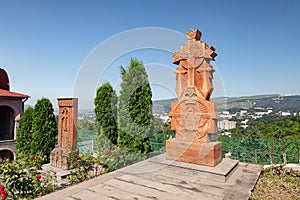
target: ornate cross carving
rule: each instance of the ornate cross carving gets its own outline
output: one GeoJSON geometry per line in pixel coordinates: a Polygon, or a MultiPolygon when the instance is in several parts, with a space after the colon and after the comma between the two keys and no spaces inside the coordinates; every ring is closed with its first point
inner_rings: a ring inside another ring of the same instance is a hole
{"type": "Polygon", "coordinates": [[[172,108],[170,114],[172,121],[172,129],[178,131],[178,137],[187,138],[195,138],[195,140],[204,141],[210,141],[206,134],[216,129],[217,128],[210,128],[215,125],[214,121],[216,117],[215,104],[209,101],[213,88],[212,79],[214,70],[210,64],[210,61],[213,61],[216,56],[214,47],[208,45],[200,41],[201,35],[200,30],[191,30],[185,34],[188,40],[186,44],[180,48],[180,52],[175,52],[173,56],[173,63],[178,65],[176,71],[177,83],[176,90],[179,100],[172,104],[172,108]]]}
{"type": "Polygon", "coordinates": [[[222,161],[222,144],[219,142],[211,142],[210,140],[209,133],[216,133],[216,122],[217,118],[216,105],[209,100],[213,90],[213,86],[212,82],[214,69],[210,64],[217,55],[214,48],[201,41],[200,42],[201,34],[200,30],[191,30],[186,33],[187,39],[187,43],[180,48],[180,52],[175,52],[173,56],[173,63],[178,65],[176,71],[176,92],[178,96],[178,101],[171,104],[171,111],[169,115],[171,118],[171,129],[176,131],[176,137],[166,141],[166,158],[179,161],[204,165],[209,166],[215,166],[222,161]]]}

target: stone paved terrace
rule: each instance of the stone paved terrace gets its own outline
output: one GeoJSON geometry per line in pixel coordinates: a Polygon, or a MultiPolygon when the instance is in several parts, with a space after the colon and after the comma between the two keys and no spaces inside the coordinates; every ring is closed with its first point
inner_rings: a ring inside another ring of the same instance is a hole
{"type": "Polygon", "coordinates": [[[248,199],[251,191],[254,187],[259,176],[262,166],[225,159],[219,165],[214,168],[168,160],[165,159],[165,154],[163,154],[152,158],[104,175],[95,178],[79,184],[50,194],[37,199],[44,200],[61,200],[59,199],[74,200],[106,199],[117,200],[130,199],[137,200],[146,199],[173,200],[177,199],[184,200],[206,200],[228,199],[239,200],[248,199]]]}

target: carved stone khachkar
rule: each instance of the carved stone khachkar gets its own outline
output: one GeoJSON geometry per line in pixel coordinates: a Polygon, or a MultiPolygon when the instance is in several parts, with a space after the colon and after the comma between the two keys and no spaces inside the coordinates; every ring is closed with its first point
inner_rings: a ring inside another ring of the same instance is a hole
{"type": "Polygon", "coordinates": [[[200,30],[191,30],[186,33],[187,41],[185,45],[180,48],[180,52],[175,52],[173,56],[173,63],[179,65],[175,72],[176,72],[176,92],[178,96],[178,101],[171,104],[171,111],[169,115],[171,118],[171,129],[176,131],[176,138],[172,139],[166,141],[166,155],[167,159],[209,166],[215,166],[222,161],[222,144],[219,142],[211,142],[210,140],[209,133],[215,133],[217,129],[217,116],[216,105],[209,100],[213,90],[212,78],[214,70],[210,64],[217,55],[214,51],[215,51],[214,47],[208,45],[200,40],[201,34],[200,30]]]}
{"type": "Polygon", "coordinates": [[[64,169],[69,169],[70,164],[68,158],[70,153],[74,153],[75,156],[79,153],[76,149],[76,142],[77,132],[76,128],[77,124],[78,108],[78,98],[59,98],[58,101],[59,110],[58,127],[58,146],[52,150],[50,157],[50,163],[52,166],[64,169]]]}

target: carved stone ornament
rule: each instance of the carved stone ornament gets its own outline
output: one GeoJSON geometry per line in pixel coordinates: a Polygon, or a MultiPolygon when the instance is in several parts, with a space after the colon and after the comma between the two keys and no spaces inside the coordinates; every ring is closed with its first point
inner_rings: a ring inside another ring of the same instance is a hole
{"type": "Polygon", "coordinates": [[[52,150],[50,157],[50,162],[52,166],[64,169],[68,169],[70,165],[68,158],[70,153],[74,153],[74,155],[78,155],[78,151],[76,149],[76,145],[77,129],[76,131],[78,112],[78,98],[59,98],[58,101],[59,108],[58,125],[58,147],[52,150]]]}
{"type": "MultiPolygon", "coordinates": [[[[205,146],[206,149],[211,146],[211,148],[220,150],[221,143],[214,143],[210,142],[209,133],[215,133],[217,129],[217,118],[216,103],[209,101],[213,90],[213,84],[212,82],[214,69],[210,64],[217,55],[214,47],[208,45],[200,40],[202,33],[198,30],[191,29],[190,31],[186,33],[187,41],[185,45],[180,47],[180,52],[175,52],[173,56],[172,56],[174,64],[179,65],[175,71],[176,75],[176,92],[178,97],[178,101],[171,104],[171,111],[169,115],[171,118],[171,129],[176,131],[176,138],[168,141],[166,144],[167,158],[187,162],[191,162],[201,164],[197,157],[191,159],[182,157],[169,150],[179,151],[180,148],[176,148],[176,145],[184,146],[188,149],[183,150],[190,151],[188,144],[197,143],[200,149],[198,153],[199,154],[201,150],[201,143],[207,143],[205,146]],[[178,156],[179,160],[170,155],[178,156]],[[218,148],[214,148],[217,144],[218,148]]],[[[219,154],[218,160],[208,164],[207,165],[213,166],[222,159],[219,154]]],[[[183,154],[183,152],[178,152],[179,154],[183,154]]],[[[203,148],[201,153],[203,154],[203,148]]]]}

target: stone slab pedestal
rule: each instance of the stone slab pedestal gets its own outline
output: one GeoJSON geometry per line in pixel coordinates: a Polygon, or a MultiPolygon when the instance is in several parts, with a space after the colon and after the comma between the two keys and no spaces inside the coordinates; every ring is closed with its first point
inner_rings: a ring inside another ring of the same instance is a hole
{"type": "MultiPolygon", "coordinates": [[[[171,160],[167,160],[165,154],[164,154],[148,159],[149,163],[153,163],[161,165],[164,165],[168,167],[172,167],[176,168],[177,173],[178,173],[185,176],[189,176],[191,175],[199,177],[204,180],[214,181],[216,182],[225,183],[235,172],[239,166],[239,162],[238,160],[226,159],[222,159],[220,163],[216,166],[214,167],[199,165],[171,160]]],[[[156,168],[150,165],[152,164],[148,164],[148,167],[154,169],[156,168]]],[[[159,170],[163,169],[163,167],[161,167],[157,170],[159,170]]],[[[145,166],[144,169],[146,168],[145,166]]],[[[136,168],[135,169],[137,172],[136,168]]]]}
{"type": "Polygon", "coordinates": [[[58,184],[66,184],[67,182],[66,180],[67,176],[71,174],[71,172],[69,170],[56,167],[53,166],[49,163],[47,164],[42,165],[42,169],[44,172],[48,172],[49,171],[54,172],[56,177],[57,177],[58,184]]]}
{"type": "Polygon", "coordinates": [[[52,166],[66,170],[68,170],[70,166],[69,157],[71,154],[72,153],[74,157],[75,160],[78,155],[78,151],[76,150],[70,150],[66,148],[62,147],[55,147],[57,148],[53,149],[50,155],[50,165],[52,166]]]}
{"type": "Polygon", "coordinates": [[[196,164],[200,165],[209,166],[213,167],[219,164],[222,160],[222,146],[221,142],[210,142],[206,143],[194,142],[190,142],[182,140],[175,139],[171,139],[166,141],[166,157],[167,159],[196,164]]]}

